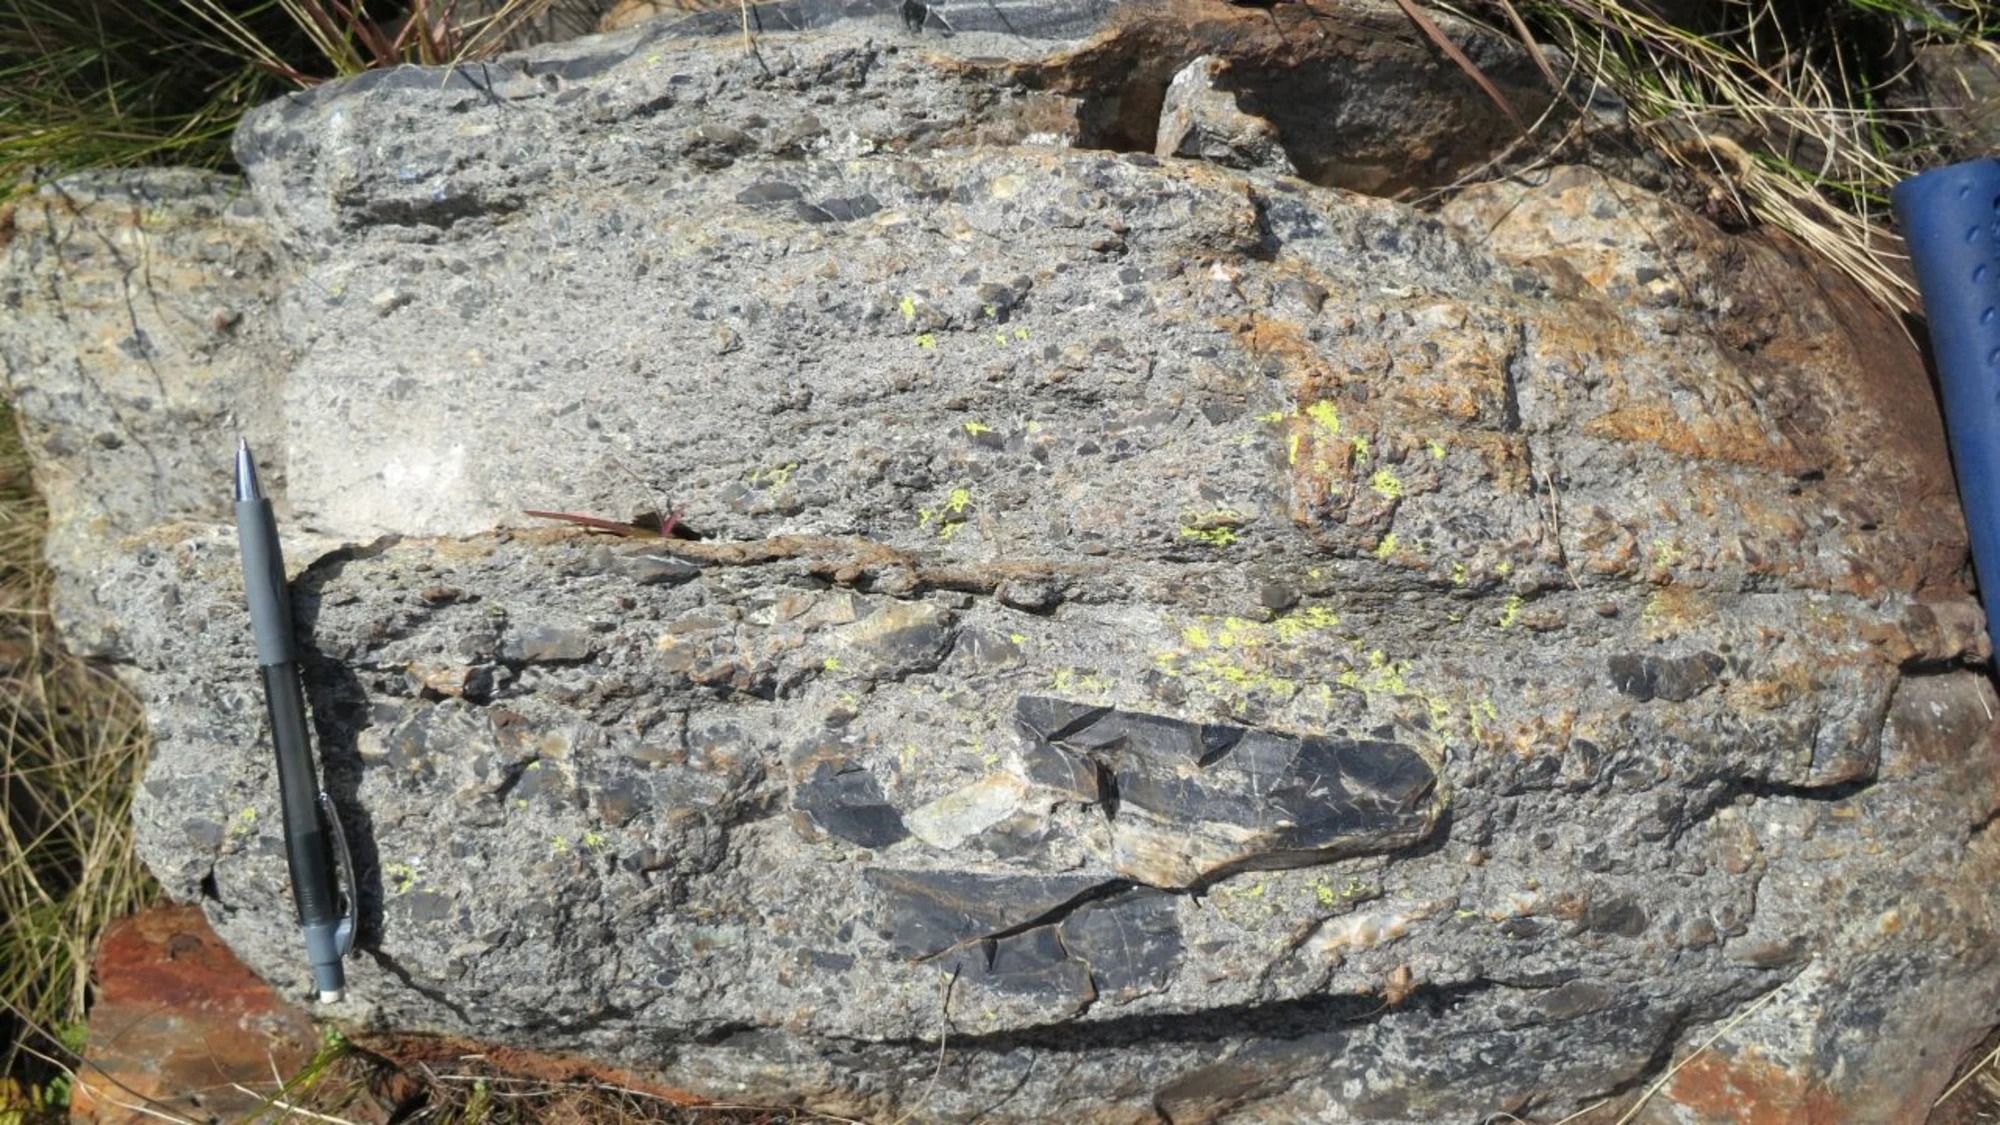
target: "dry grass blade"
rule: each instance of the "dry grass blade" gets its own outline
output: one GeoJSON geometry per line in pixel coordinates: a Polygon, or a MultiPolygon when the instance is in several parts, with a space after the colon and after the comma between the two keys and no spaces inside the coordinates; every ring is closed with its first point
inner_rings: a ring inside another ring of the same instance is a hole
{"type": "MultiPolygon", "coordinates": [[[[1780,995],[1792,981],[1788,979],[1722,1024],[1717,1030],[1679,1061],[1671,1066],[1656,1080],[1647,1086],[1625,1113],[1618,1118],[1614,1125],[1629,1125],[1640,1113],[1646,1104],[1670,1083],[1679,1072],[1705,1054],[1737,1027],[1780,995]]],[[[1599,1108],[1612,1103],[1608,1100],[1587,1107],[1557,1121],[1554,1125],[1565,1125],[1595,1113],[1599,1108]]]]}
{"type": "Polygon", "coordinates": [[[1495,0],[1532,60],[1549,84],[1551,91],[1559,93],[1565,86],[1512,0],[1495,0]]]}
{"type": "Polygon", "coordinates": [[[8,999],[0,1027],[0,1070],[29,1085],[61,1093],[74,1078],[61,1060],[79,1051],[95,945],[110,923],[149,901],[156,892],[134,855],[129,810],[145,745],[142,716],[136,704],[107,676],[61,650],[45,608],[51,579],[39,558],[45,513],[27,485],[26,461],[10,412],[0,411],[0,996],[8,999]]]}
{"type": "Polygon", "coordinates": [[[1970,1082],[1979,1081],[1983,1084],[1992,1078],[1996,1061],[2000,1061],[2000,1046],[1996,1046],[1977,1063],[1947,1087],[1932,1103],[1933,1110],[1949,1100],[1970,1082]]]}
{"type": "MultiPolygon", "coordinates": [[[[1619,0],[1550,0],[1520,9],[1513,0],[1488,0],[1483,9],[1531,46],[1530,21],[1589,73],[1592,86],[1611,89],[1621,98],[1633,123],[1656,151],[1706,187],[1721,216],[1781,229],[1853,279],[1878,303],[1897,313],[1914,311],[1917,302],[1884,223],[1888,189],[1925,162],[1925,110],[1882,108],[1894,77],[1868,73],[1841,22],[1826,14],[1818,22],[1759,0],[1714,6],[1710,13],[1736,22],[1699,31],[1672,23],[1645,5],[1619,0]]],[[[1877,13],[1899,19],[1901,0],[1868,0],[1877,13]]]]}
{"type": "Polygon", "coordinates": [[[1525,134],[1529,131],[1527,124],[1512,104],[1486,74],[1412,0],[1395,0],[1406,16],[1466,74],[1470,77],[1496,106],[1501,110],[1520,133],[1525,134]]]}

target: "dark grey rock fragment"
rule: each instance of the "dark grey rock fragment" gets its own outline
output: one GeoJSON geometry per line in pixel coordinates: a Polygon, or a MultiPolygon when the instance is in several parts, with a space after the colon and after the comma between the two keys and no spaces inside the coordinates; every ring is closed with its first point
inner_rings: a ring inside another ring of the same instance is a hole
{"type": "Polygon", "coordinates": [[[1715,683],[1728,664],[1721,656],[1712,652],[1701,652],[1679,657],[1627,654],[1612,656],[1607,663],[1607,669],[1614,686],[1621,692],[1644,703],[1656,698],[1676,702],[1689,701],[1715,683]]]}
{"type": "Polygon", "coordinates": [[[693,564],[670,556],[655,554],[618,555],[613,565],[616,570],[641,585],[670,584],[684,582],[699,576],[701,568],[693,564]]]}
{"type": "Polygon", "coordinates": [[[1282,735],[1225,724],[1199,723],[1024,695],[1016,712],[1030,744],[1023,754],[1029,779],[1103,807],[1121,874],[1157,887],[1197,887],[1231,872],[1305,865],[1356,854],[1408,847],[1428,834],[1439,812],[1430,798],[1437,779],[1433,767],[1410,746],[1378,739],[1282,735]]]}
{"type": "Polygon", "coordinates": [[[1178,917],[1175,895],[1140,887],[1105,899],[1087,902],[1060,923],[1061,942],[1070,955],[1089,966],[1097,993],[1127,999],[1165,988],[1181,964],[1186,948],[1178,917]]]}
{"type": "Polygon", "coordinates": [[[1084,898],[1119,882],[1109,876],[1000,874],[959,871],[870,868],[863,872],[865,881],[876,890],[879,902],[877,917],[883,934],[897,952],[912,958],[933,957],[948,950],[1034,928],[1084,898]]]}
{"type": "Polygon", "coordinates": [[[856,763],[818,761],[809,777],[794,789],[793,806],[806,813],[826,832],[867,848],[885,848],[904,840],[909,834],[900,813],[886,801],[878,780],[864,767],[856,763]]]}

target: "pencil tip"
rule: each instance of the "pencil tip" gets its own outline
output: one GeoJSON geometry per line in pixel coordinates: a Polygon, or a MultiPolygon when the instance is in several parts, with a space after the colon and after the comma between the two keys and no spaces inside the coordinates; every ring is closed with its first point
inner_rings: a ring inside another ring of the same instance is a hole
{"type": "Polygon", "coordinates": [[[261,491],[252,454],[246,440],[240,437],[236,461],[236,473],[235,500],[240,501],[261,499],[261,491]]]}

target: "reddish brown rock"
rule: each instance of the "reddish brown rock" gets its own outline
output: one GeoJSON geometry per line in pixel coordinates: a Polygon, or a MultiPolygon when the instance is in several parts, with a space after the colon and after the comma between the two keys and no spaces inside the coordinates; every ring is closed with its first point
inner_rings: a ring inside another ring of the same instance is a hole
{"type": "Polygon", "coordinates": [[[283,1076],[295,1075],[310,1058],[320,1037],[310,1017],[249,971],[212,932],[198,908],[165,905],[115,924],[104,940],[95,967],[98,989],[83,1066],[76,1088],[72,1120],[102,1124],[159,1120],[168,1113],[191,1118],[233,1120],[258,1109],[283,1076]]]}

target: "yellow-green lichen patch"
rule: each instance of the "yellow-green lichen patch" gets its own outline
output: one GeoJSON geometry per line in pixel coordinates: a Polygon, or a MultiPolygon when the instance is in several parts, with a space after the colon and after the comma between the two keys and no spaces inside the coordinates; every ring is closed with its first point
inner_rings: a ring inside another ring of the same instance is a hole
{"type": "Polygon", "coordinates": [[[1313,633],[1334,628],[1340,623],[1340,616],[1329,607],[1322,605],[1303,605],[1269,622],[1268,628],[1280,642],[1288,644],[1298,643],[1313,633]]]}
{"type": "Polygon", "coordinates": [[[1319,906],[1331,909],[1377,898],[1382,894],[1380,886],[1362,882],[1359,878],[1350,877],[1340,886],[1325,878],[1318,879],[1309,888],[1319,906]]]}
{"type": "Polygon", "coordinates": [[[937,340],[934,334],[926,332],[919,335],[915,338],[915,343],[921,348],[935,350],[937,346],[937,340]]]}
{"type": "Polygon", "coordinates": [[[1392,530],[1384,535],[1374,550],[1374,554],[1377,559],[1386,560],[1396,553],[1399,546],[1399,536],[1392,530]]]}
{"type": "Polygon", "coordinates": [[[785,486],[800,466],[798,461],[790,461],[775,466],[753,470],[749,473],[747,479],[750,484],[763,487],[774,491],[785,486]]]}
{"type": "Polygon", "coordinates": [[[1498,623],[1500,628],[1505,629],[1513,627],[1519,620],[1524,603],[1522,597],[1518,595],[1513,595],[1508,598],[1503,605],[1501,615],[1498,623]]]}
{"type": "Polygon", "coordinates": [[[1217,885],[1206,894],[1204,902],[1222,919],[1236,926],[1253,927],[1264,924],[1286,912],[1283,904],[1277,897],[1270,894],[1270,883],[1267,878],[1259,877],[1250,881],[1234,880],[1217,885]]]}
{"type": "Polygon", "coordinates": [[[1342,423],[1338,410],[1331,401],[1321,400],[1305,408],[1304,415],[1311,420],[1330,437],[1339,435],[1342,428],[1342,423]]]}
{"type": "Polygon", "coordinates": [[[1219,695],[1236,698],[1254,692],[1288,700],[1302,688],[1298,672],[1311,665],[1300,645],[1338,625],[1340,618],[1328,605],[1305,605],[1266,623],[1232,616],[1198,618],[1180,627],[1180,648],[1156,653],[1154,659],[1165,672],[1190,678],[1219,695]]]}
{"type": "Polygon", "coordinates": [[[1298,418],[1299,422],[1288,427],[1286,438],[1288,464],[1297,468],[1306,452],[1313,451],[1315,466],[1322,471],[1343,466],[1346,460],[1358,455],[1365,458],[1368,440],[1364,437],[1343,444],[1339,439],[1343,425],[1338,409],[1331,401],[1321,400],[1306,407],[1296,414],[1262,415],[1259,420],[1274,421],[1298,418]]]}
{"type": "Polygon", "coordinates": [[[1250,521],[1245,514],[1235,509],[1220,509],[1202,513],[1184,514],[1180,532],[1183,538],[1193,539],[1217,547],[1227,547],[1239,541],[1238,530],[1250,521]]]}
{"type": "Polygon", "coordinates": [[[1093,670],[1067,667],[1059,667],[1052,670],[1050,684],[1054,692],[1067,696],[1082,695],[1108,696],[1116,686],[1115,681],[1093,670]]]}
{"type": "Polygon", "coordinates": [[[995,432],[992,427],[977,421],[965,421],[961,427],[966,434],[974,437],[995,432]]]}
{"type": "Polygon", "coordinates": [[[1397,696],[1409,694],[1410,689],[1406,679],[1409,662],[1391,660],[1381,648],[1368,650],[1358,665],[1350,665],[1339,674],[1336,681],[1341,686],[1368,694],[1383,694],[1397,696]]]}
{"type": "Polygon", "coordinates": [[[927,508],[919,509],[919,529],[932,530],[940,540],[950,541],[969,518],[973,497],[970,489],[962,486],[953,488],[948,494],[943,505],[938,509],[927,508]]]}
{"type": "Polygon", "coordinates": [[[916,301],[913,295],[904,294],[899,303],[899,309],[907,323],[914,323],[917,313],[916,301]]]}
{"type": "Polygon", "coordinates": [[[1374,473],[1371,479],[1371,487],[1377,494],[1392,500],[1399,499],[1404,495],[1405,487],[1400,477],[1391,469],[1385,466],[1374,473]]]}
{"type": "Polygon", "coordinates": [[[410,864],[398,862],[383,865],[381,870],[390,892],[398,895],[406,893],[419,881],[420,872],[410,864]]]}

